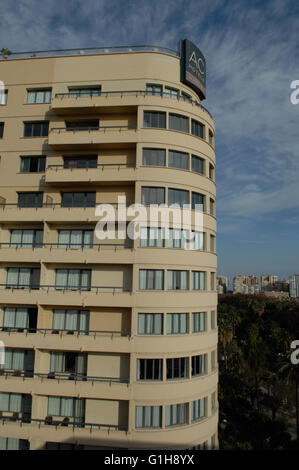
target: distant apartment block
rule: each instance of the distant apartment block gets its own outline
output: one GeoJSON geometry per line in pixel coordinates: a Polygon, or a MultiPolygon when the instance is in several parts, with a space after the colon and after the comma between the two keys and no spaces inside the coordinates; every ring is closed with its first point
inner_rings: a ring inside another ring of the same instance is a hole
{"type": "Polygon", "coordinates": [[[260,293],[260,287],[258,281],[258,277],[256,276],[248,276],[238,275],[240,276],[235,276],[233,280],[233,293],[252,294],[256,294],[260,293]]]}
{"type": "Polygon", "coordinates": [[[228,289],[228,278],[225,276],[217,276],[217,290],[218,294],[223,294],[227,293],[228,289]]]}
{"type": "Polygon", "coordinates": [[[289,277],[290,287],[290,297],[293,298],[299,298],[299,274],[294,274],[289,277]]]}

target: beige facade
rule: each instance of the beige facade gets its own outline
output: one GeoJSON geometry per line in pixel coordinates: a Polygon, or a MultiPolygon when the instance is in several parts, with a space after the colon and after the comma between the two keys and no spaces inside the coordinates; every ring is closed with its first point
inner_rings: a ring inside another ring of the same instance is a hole
{"type": "Polygon", "coordinates": [[[0,77],[7,91],[7,102],[0,107],[0,242],[0,339],[5,345],[5,364],[0,365],[0,445],[32,449],[61,448],[65,444],[87,448],[166,449],[217,448],[218,404],[216,247],[214,122],[210,115],[200,104],[196,93],[180,81],[180,60],[178,56],[156,51],[14,59],[0,62],[0,77]],[[134,203],[163,203],[200,201],[203,206],[203,226],[193,250],[184,249],[184,241],[153,241],[151,231],[146,241],[116,238],[99,240],[94,233],[99,218],[94,207],[104,203],[116,205],[119,196],[125,196],[127,205],[134,203]]]}

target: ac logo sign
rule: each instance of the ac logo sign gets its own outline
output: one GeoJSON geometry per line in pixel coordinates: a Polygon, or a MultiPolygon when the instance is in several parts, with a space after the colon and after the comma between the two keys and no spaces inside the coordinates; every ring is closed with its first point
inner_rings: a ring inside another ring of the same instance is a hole
{"type": "Polygon", "coordinates": [[[193,51],[190,57],[189,61],[189,65],[193,64],[200,73],[202,75],[204,75],[205,71],[205,65],[203,60],[201,57],[197,58],[196,53],[197,52],[193,51]]]}
{"type": "Polygon", "coordinates": [[[291,89],[295,89],[296,90],[292,92],[290,98],[291,103],[295,105],[299,103],[299,80],[294,80],[293,82],[292,80],[290,87],[291,89]]]}

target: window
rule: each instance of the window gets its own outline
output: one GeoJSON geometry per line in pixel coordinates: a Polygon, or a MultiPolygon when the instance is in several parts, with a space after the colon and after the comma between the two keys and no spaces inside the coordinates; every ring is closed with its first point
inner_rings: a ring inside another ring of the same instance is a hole
{"type": "Polygon", "coordinates": [[[0,88],[0,106],[3,105],[7,105],[8,91],[9,90],[1,90],[0,88]]]}
{"type": "Polygon", "coordinates": [[[64,207],[94,207],[96,203],[96,192],[63,192],[62,195],[62,199],[61,206],[64,207]]]}
{"type": "Polygon", "coordinates": [[[65,169],[76,168],[80,169],[81,168],[97,168],[97,155],[91,155],[89,156],[85,155],[87,156],[69,157],[64,157],[64,167],[65,169]]]}
{"type": "Polygon", "coordinates": [[[144,148],[143,151],[143,160],[142,164],[146,166],[165,166],[166,158],[166,153],[164,149],[148,148],[144,148]]]}
{"type": "Polygon", "coordinates": [[[0,393],[0,409],[1,411],[14,412],[21,412],[22,400],[22,394],[10,393],[0,393]]]}
{"type": "Polygon", "coordinates": [[[188,283],[189,272],[187,271],[172,270],[168,270],[167,273],[167,289],[170,290],[185,290],[189,289],[189,281],[188,283]]]}
{"type": "Polygon", "coordinates": [[[194,155],[192,155],[192,171],[195,172],[199,173],[203,175],[204,173],[204,159],[201,158],[194,155]]]}
{"type": "Polygon", "coordinates": [[[165,97],[174,98],[178,99],[179,95],[179,90],[169,87],[165,87],[164,94],[165,97]]]}
{"type": "Polygon", "coordinates": [[[186,313],[177,313],[173,314],[167,314],[167,326],[166,330],[167,334],[187,334],[189,330],[188,325],[188,314],[186,313]]]}
{"type": "Polygon", "coordinates": [[[205,240],[205,234],[204,232],[192,231],[192,234],[193,238],[190,242],[188,248],[192,250],[204,250],[205,240]]]}
{"type": "Polygon", "coordinates": [[[196,250],[204,250],[204,233],[202,232],[192,231],[190,234],[190,231],[177,229],[169,229],[168,248],[178,248],[196,250]]]}
{"type": "Polygon", "coordinates": [[[179,115],[170,113],[169,116],[169,129],[188,133],[189,131],[189,118],[184,116],[179,115]]]}
{"type": "Polygon", "coordinates": [[[213,180],[214,180],[214,169],[213,165],[209,164],[209,178],[213,180]]]}
{"type": "Polygon", "coordinates": [[[15,248],[19,247],[38,248],[42,247],[43,243],[43,230],[35,229],[15,229],[11,231],[10,246],[15,248]]]}
{"type": "Polygon", "coordinates": [[[43,89],[27,90],[27,104],[49,103],[51,102],[51,88],[47,88],[43,89]]]}
{"type": "Polygon", "coordinates": [[[73,374],[77,376],[81,376],[81,378],[86,378],[87,370],[87,354],[85,353],[79,354],[81,353],[67,352],[51,352],[50,361],[50,372],[58,373],[73,374]]]}
{"type": "Polygon", "coordinates": [[[65,290],[63,289],[72,290],[90,290],[91,286],[91,270],[81,269],[56,269],[56,277],[55,286],[56,290],[65,290]]]}
{"type": "Polygon", "coordinates": [[[161,380],[163,379],[163,375],[162,368],[163,360],[161,359],[138,359],[137,362],[137,380],[161,380]]]}
{"type": "Polygon", "coordinates": [[[207,358],[207,354],[203,354],[203,355],[192,356],[191,367],[191,373],[192,377],[196,376],[203,375],[206,373],[206,366],[207,358]]]}
{"type": "Polygon", "coordinates": [[[79,334],[88,334],[89,326],[89,318],[90,312],[87,310],[70,310],[72,309],[63,310],[59,309],[53,311],[53,322],[52,326],[53,330],[74,332],[75,331],[79,332],[79,334]]]}
{"type": "Polygon", "coordinates": [[[65,450],[69,451],[78,450],[84,450],[84,445],[72,444],[61,442],[46,442],[45,449],[48,450],[52,450],[56,451],[65,450]]]}
{"type": "Polygon", "coordinates": [[[205,272],[197,271],[192,271],[192,289],[195,290],[205,290],[205,272]]]}
{"type": "Polygon", "coordinates": [[[145,335],[143,334],[158,335],[162,335],[163,333],[163,314],[140,313],[138,315],[138,334],[145,335]]]}
{"type": "Polygon", "coordinates": [[[174,426],[183,425],[188,423],[188,403],[181,403],[183,404],[167,405],[165,408],[165,425],[166,427],[170,426],[174,426]]]}
{"type": "Polygon", "coordinates": [[[204,206],[205,196],[203,195],[198,193],[192,192],[192,208],[193,210],[204,211],[205,205],[204,206]]]}
{"type": "Polygon", "coordinates": [[[162,270],[140,269],[139,272],[139,289],[142,290],[163,290],[164,288],[164,271],[162,270]]]}
{"type": "Polygon", "coordinates": [[[192,100],[191,96],[188,94],[182,91],[181,94],[181,98],[183,101],[187,101],[191,102],[192,100]]]}
{"type": "Polygon", "coordinates": [[[161,85],[151,84],[147,84],[146,87],[146,94],[148,95],[152,95],[161,96],[162,94],[162,87],[161,85]]]}
{"type": "Polygon", "coordinates": [[[25,122],[24,125],[24,137],[43,137],[48,136],[49,122],[47,121],[38,121],[34,122],[25,122]]]}
{"type": "Polygon", "coordinates": [[[21,157],[21,164],[20,171],[25,173],[30,172],[43,172],[45,171],[46,157],[42,156],[31,156],[27,157],[21,157]]]}
{"type": "Polygon", "coordinates": [[[29,450],[29,441],[21,439],[13,438],[6,438],[0,437],[0,451],[3,450],[29,450]]]}
{"type": "Polygon", "coordinates": [[[84,120],[80,121],[66,121],[66,130],[69,131],[78,131],[83,130],[81,131],[88,130],[99,130],[99,120],[84,120]]]}
{"type": "Polygon", "coordinates": [[[100,96],[101,94],[101,86],[89,86],[85,87],[69,87],[69,97],[72,97],[76,98],[81,97],[85,97],[100,96]]]}
{"type": "Polygon", "coordinates": [[[214,137],[213,133],[210,129],[209,131],[209,143],[212,147],[213,144],[213,141],[214,137]]]}
{"type": "Polygon", "coordinates": [[[199,420],[205,417],[206,415],[207,397],[200,399],[192,402],[191,407],[191,421],[194,422],[199,420]]]}
{"type": "Polygon", "coordinates": [[[215,216],[215,201],[212,199],[210,199],[210,215],[215,216]]]}
{"type": "Polygon", "coordinates": [[[140,246],[143,247],[164,247],[163,230],[162,228],[154,227],[153,228],[147,227],[141,227],[140,234],[140,246]]]}
{"type": "Polygon", "coordinates": [[[210,288],[213,292],[216,288],[216,274],[215,272],[211,272],[210,275],[210,288]]]}
{"type": "Polygon", "coordinates": [[[26,308],[18,307],[20,308],[12,307],[5,307],[4,311],[3,326],[3,330],[7,331],[12,330],[19,332],[23,332],[25,329],[29,328],[29,333],[36,332],[37,320],[38,309],[33,307],[34,308],[26,308]]]}
{"type": "Polygon", "coordinates": [[[192,333],[197,333],[201,332],[206,331],[206,313],[204,312],[201,312],[197,313],[192,313],[192,333]]]}
{"type": "Polygon", "coordinates": [[[41,192],[19,192],[18,195],[18,207],[23,208],[28,208],[33,207],[37,208],[43,206],[43,193],[41,192]]]}
{"type": "Polygon", "coordinates": [[[211,352],[211,367],[212,371],[216,369],[216,351],[217,350],[211,352]]]}
{"type": "Polygon", "coordinates": [[[7,281],[6,288],[17,289],[39,289],[40,279],[40,268],[14,268],[10,267],[12,268],[7,268],[7,281]]]}
{"type": "Polygon", "coordinates": [[[197,137],[204,138],[204,125],[197,121],[193,119],[192,118],[191,127],[191,131],[192,135],[199,136],[197,137]]]}
{"type": "Polygon", "coordinates": [[[216,409],[216,392],[213,392],[211,395],[211,408],[212,414],[216,409]]]}
{"type": "Polygon", "coordinates": [[[4,130],[4,123],[2,122],[0,122],[0,138],[3,138],[4,130]]]}
{"type": "Polygon", "coordinates": [[[214,235],[210,235],[210,250],[211,252],[215,252],[215,245],[216,237],[214,235]]]}
{"type": "Polygon", "coordinates": [[[69,397],[70,398],[64,397],[56,397],[48,397],[48,415],[53,416],[65,417],[69,417],[74,418],[74,421],[81,425],[84,420],[85,404],[85,399],[81,399],[69,397]]]}
{"type": "Polygon", "coordinates": [[[93,248],[93,238],[94,237],[93,230],[59,230],[58,243],[59,248],[93,248]]]}
{"type": "Polygon", "coordinates": [[[189,191],[176,189],[169,188],[168,191],[168,205],[176,204],[180,206],[181,208],[184,204],[185,205],[189,204],[189,191]]]}
{"type": "Polygon", "coordinates": [[[189,377],[189,358],[187,357],[183,357],[179,358],[171,358],[166,360],[166,376],[167,380],[180,379],[184,379],[189,377]]]}
{"type": "Polygon", "coordinates": [[[215,311],[211,311],[211,329],[216,329],[216,313],[215,311]]]}
{"type": "Polygon", "coordinates": [[[144,127],[149,128],[166,128],[166,114],[165,112],[151,111],[144,111],[144,127]]]}
{"type": "Polygon", "coordinates": [[[174,168],[189,170],[189,154],[187,153],[175,151],[170,150],[168,154],[168,166],[174,168]]]}
{"type": "Polygon", "coordinates": [[[136,406],[136,428],[161,428],[162,424],[162,406],[136,406]]]}
{"type": "Polygon", "coordinates": [[[35,354],[34,350],[15,349],[11,349],[5,348],[5,359],[4,368],[7,370],[13,370],[24,371],[26,377],[33,377],[34,365],[34,358],[35,354]]]}
{"type": "Polygon", "coordinates": [[[165,189],[162,187],[142,187],[141,190],[141,202],[143,205],[160,204],[164,204],[165,202],[165,189]]]}

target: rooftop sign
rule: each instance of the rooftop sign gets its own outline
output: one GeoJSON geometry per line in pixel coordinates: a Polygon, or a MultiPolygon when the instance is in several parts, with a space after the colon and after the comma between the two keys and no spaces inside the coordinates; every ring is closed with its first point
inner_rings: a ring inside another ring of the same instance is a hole
{"type": "Polygon", "coordinates": [[[200,98],[202,100],[206,98],[206,62],[204,57],[200,50],[196,47],[193,43],[186,39],[180,41],[181,63],[181,81],[190,87],[193,88],[200,98]]]}

